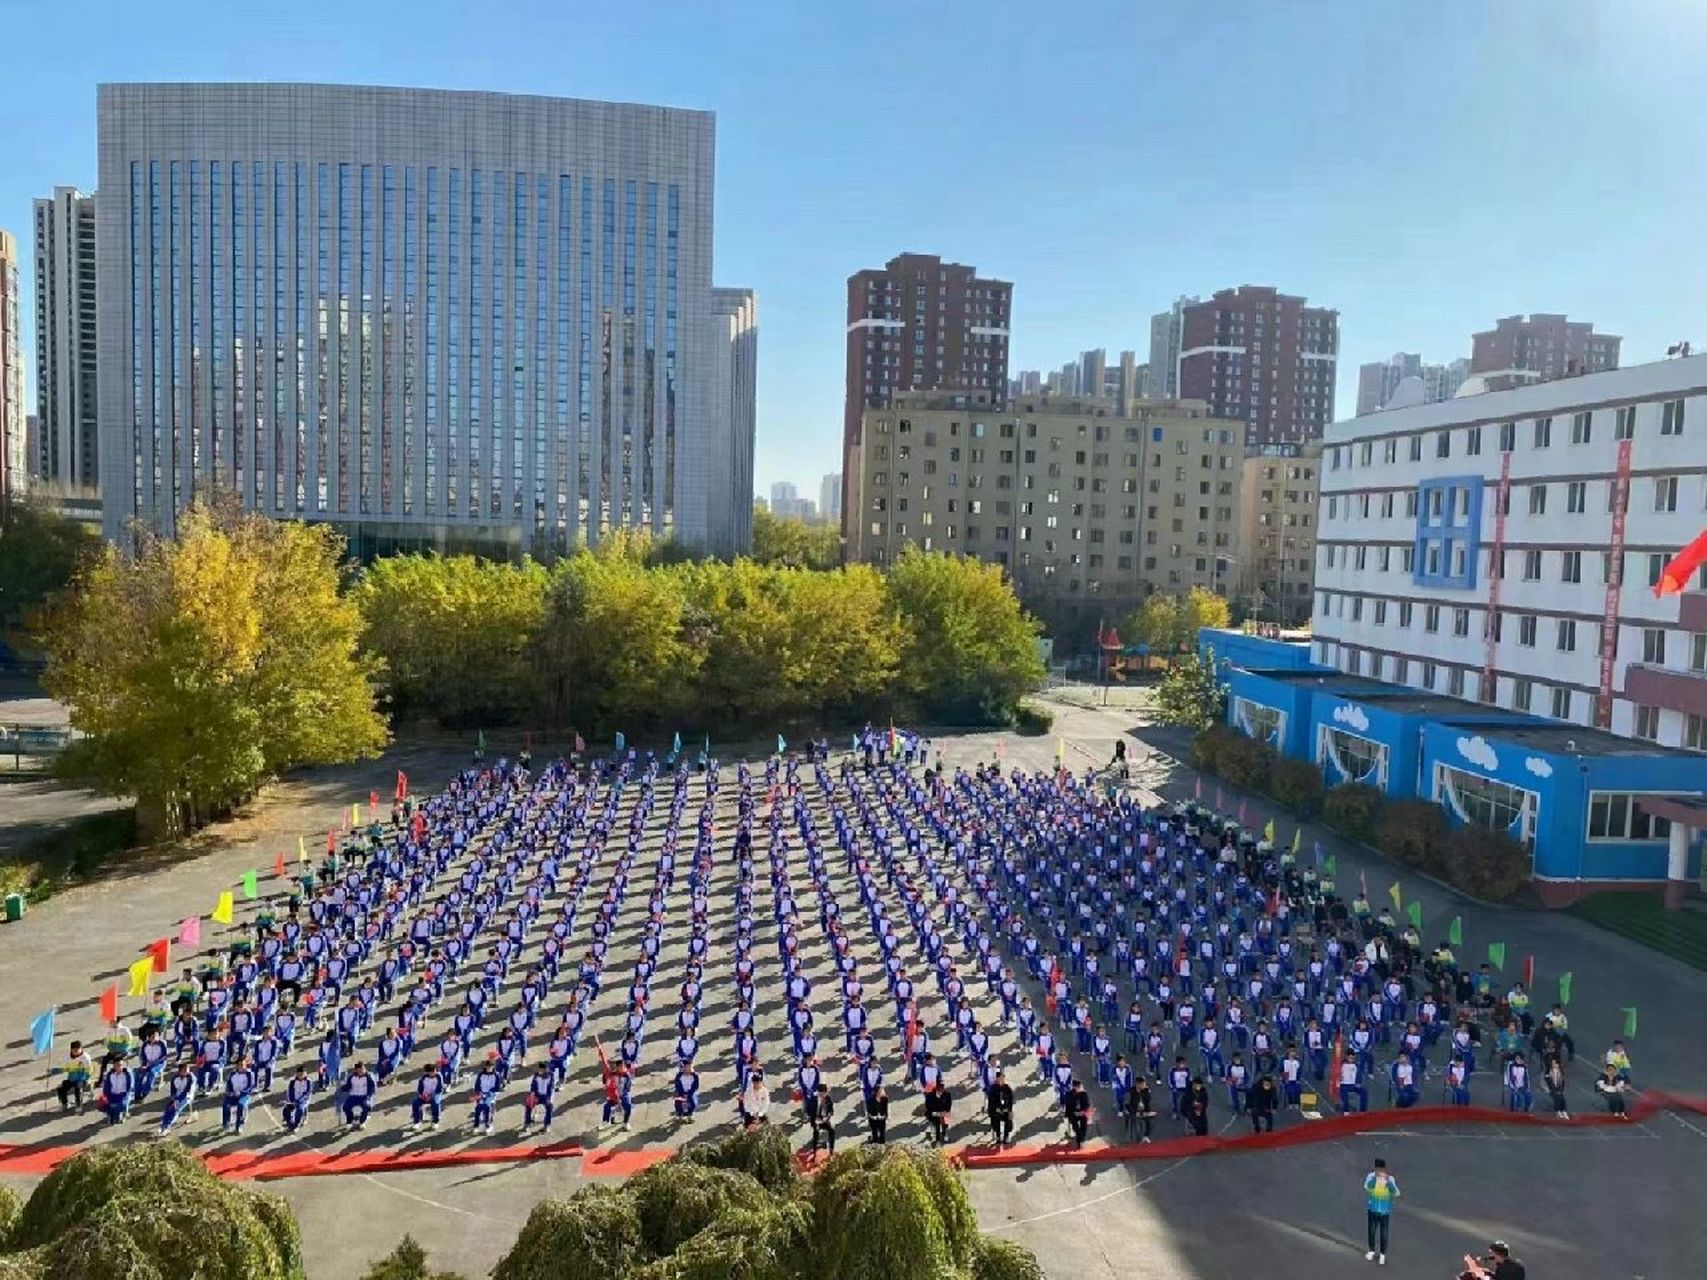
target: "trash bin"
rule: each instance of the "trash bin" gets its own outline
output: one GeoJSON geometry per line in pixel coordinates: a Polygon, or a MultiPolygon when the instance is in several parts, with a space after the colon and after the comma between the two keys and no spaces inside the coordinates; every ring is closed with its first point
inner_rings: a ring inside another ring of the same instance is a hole
{"type": "Polygon", "coordinates": [[[4,919],[8,922],[16,922],[22,919],[25,912],[26,900],[24,894],[15,892],[7,895],[4,900],[4,919]]]}

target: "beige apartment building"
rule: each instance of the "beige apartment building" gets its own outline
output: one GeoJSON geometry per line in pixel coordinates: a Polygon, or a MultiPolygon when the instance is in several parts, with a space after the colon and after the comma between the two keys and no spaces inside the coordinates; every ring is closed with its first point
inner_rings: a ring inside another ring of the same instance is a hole
{"type": "Polygon", "coordinates": [[[1317,497],[1320,483],[1321,443],[1317,441],[1301,446],[1276,446],[1243,460],[1236,581],[1239,601],[1256,620],[1292,624],[1308,620],[1312,606],[1317,497]]]}
{"type": "Polygon", "coordinates": [[[985,392],[898,394],[890,406],[865,411],[859,443],[850,452],[852,510],[846,520],[849,559],[877,564],[891,563],[908,546],[963,554],[1004,565],[1026,599],[1079,600],[1104,606],[1109,615],[1155,591],[1181,592],[1196,584],[1226,593],[1236,585],[1244,423],[1210,417],[1201,401],[1137,401],[1123,418],[1110,400],[1024,397],[998,407],[985,392]]]}

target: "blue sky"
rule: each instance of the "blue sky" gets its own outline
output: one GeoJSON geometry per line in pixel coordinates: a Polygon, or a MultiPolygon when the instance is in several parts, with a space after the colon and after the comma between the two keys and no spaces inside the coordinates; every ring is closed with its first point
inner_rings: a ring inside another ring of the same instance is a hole
{"type": "Polygon", "coordinates": [[[1126,0],[863,0],[439,3],[435,0],[148,5],[0,0],[0,29],[15,41],[0,82],[0,225],[26,238],[32,198],[59,183],[94,184],[94,84],[120,79],[315,80],[508,90],[712,108],[718,115],[717,283],[755,286],[760,296],[758,488],[789,478],[815,496],[819,474],[839,466],[846,275],[904,250],[939,253],[1015,282],[1013,366],[1052,368],[1086,347],[1146,349],[1148,316],[1180,294],[1265,282],[1341,311],[1340,409],[1351,412],[1357,364],[1406,348],[1437,361],[1468,353],[1469,335],[1502,314],[1560,310],[1624,336],[1626,364],[1656,358],[1679,337],[1704,344],[1706,121],[1698,85],[1707,47],[1707,7],[1690,0],[1126,0]]]}

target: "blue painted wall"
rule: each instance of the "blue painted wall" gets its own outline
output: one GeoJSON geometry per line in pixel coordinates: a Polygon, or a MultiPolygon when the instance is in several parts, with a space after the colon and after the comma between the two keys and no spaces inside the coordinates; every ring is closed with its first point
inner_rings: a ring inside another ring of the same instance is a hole
{"type": "Polygon", "coordinates": [[[1229,629],[1201,628],[1198,634],[1199,653],[1212,648],[1215,654],[1217,666],[1224,673],[1228,667],[1243,668],[1250,670],[1331,670],[1318,667],[1311,658],[1311,649],[1309,643],[1270,639],[1229,629]]]}

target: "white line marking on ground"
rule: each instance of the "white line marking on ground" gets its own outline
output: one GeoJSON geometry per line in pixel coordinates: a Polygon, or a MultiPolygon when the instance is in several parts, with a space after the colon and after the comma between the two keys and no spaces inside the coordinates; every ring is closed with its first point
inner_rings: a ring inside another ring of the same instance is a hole
{"type": "Polygon", "coordinates": [[[992,1234],[1029,1225],[1079,1211],[1142,1188],[1194,1157],[1184,1156],[1162,1169],[1143,1178],[1133,1180],[1130,1184],[1077,1204],[1030,1217],[999,1224],[987,1229],[992,1234]]]}
{"type": "Polygon", "coordinates": [[[1707,1138],[1707,1131],[1674,1112],[1668,1112],[1672,1119],[1682,1126],[1703,1138],[1707,1138]]]}

